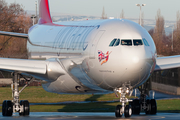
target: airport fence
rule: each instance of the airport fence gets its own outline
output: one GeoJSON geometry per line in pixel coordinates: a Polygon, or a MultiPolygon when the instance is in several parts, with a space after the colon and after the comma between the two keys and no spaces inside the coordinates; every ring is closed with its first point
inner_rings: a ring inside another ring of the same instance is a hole
{"type": "Polygon", "coordinates": [[[174,69],[170,69],[161,71],[157,71],[152,74],[150,78],[151,81],[154,82],[163,84],[168,85],[179,87],[180,85],[180,68],[176,68],[174,69]]]}

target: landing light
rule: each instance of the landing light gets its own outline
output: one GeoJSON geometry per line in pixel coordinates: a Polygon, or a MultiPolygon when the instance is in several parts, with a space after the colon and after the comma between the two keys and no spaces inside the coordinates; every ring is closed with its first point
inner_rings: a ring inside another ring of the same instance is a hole
{"type": "Polygon", "coordinates": [[[122,88],[121,87],[118,91],[120,94],[122,92],[122,88]]]}
{"type": "Polygon", "coordinates": [[[129,93],[129,89],[127,87],[126,93],[129,93]]]}
{"type": "Polygon", "coordinates": [[[139,62],[139,58],[137,57],[133,57],[132,61],[135,63],[138,63],[139,62]]]}
{"type": "Polygon", "coordinates": [[[48,70],[49,72],[52,71],[49,67],[48,70]]]}
{"type": "Polygon", "coordinates": [[[75,64],[73,62],[69,65],[73,66],[75,64]]]}

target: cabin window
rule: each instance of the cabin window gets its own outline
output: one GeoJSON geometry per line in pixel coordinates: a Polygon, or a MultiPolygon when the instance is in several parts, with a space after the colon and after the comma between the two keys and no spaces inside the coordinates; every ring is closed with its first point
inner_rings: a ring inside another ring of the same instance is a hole
{"type": "Polygon", "coordinates": [[[118,46],[120,43],[120,39],[116,40],[116,43],[114,44],[114,46],[118,46]]]}
{"type": "Polygon", "coordinates": [[[144,45],[143,44],[143,43],[141,39],[134,39],[133,42],[134,46],[144,45]]]}
{"type": "Polygon", "coordinates": [[[121,40],[121,45],[132,46],[132,40],[121,40]]]}
{"type": "Polygon", "coordinates": [[[150,46],[146,39],[144,37],[143,39],[144,45],[146,46],[150,46]]]}
{"type": "Polygon", "coordinates": [[[110,44],[109,46],[114,46],[115,43],[117,39],[113,39],[110,44]]]}

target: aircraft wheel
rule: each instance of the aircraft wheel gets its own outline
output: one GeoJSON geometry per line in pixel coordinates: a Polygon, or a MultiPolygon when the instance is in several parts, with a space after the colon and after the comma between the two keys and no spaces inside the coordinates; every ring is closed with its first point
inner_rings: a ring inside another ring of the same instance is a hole
{"type": "Polygon", "coordinates": [[[29,102],[26,100],[21,100],[20,103],[21,106],[23,106],[23,112],[19,113],[20,116],[28,116],[29,114],[30,109],[29,106],[29,102]]]}
{"type": "Polygon", "coordinates": [[[124,114],[126,118],[129,117],[131,117],[132,113],[132,110],[131,105],[126,105],[124,114]]]}
{"type": "Polygon", "coordinates": [[[132,113],[138,115],[140,114],[140,109],[141,111],[140,104],[140,103],[138,99],[134,99],[136,100],[133,100],[132,113]]]}
{"type": "Polygon", "coordinates": [[[157,112],[157,107],[156,100],[155,99],[151,99],[150,101],[151,105],[151,110],[150,114],[156,114],[157,112]]]}
{"type": "Polygon", "coordinates": [[[147,108],[145,112],[146,114],[150,114],[151,112],[151,104],[150,100],[146,100],[147,108]]]}
{"type": "Polygon", "coordinates": [[[7,101],[6,99],[4,102],[3,100],[2,111],[2,115],[5,116],[12,116],[13,110],[13,106],[11,101],[9,100],[7,101]]]}
{"type": "Polygon", "coordinates": [[[122,106],[120,105],[118,105],[116,106],[115,115],[117,118],[122,117],[123,113],[122,110],[122,106]]]}

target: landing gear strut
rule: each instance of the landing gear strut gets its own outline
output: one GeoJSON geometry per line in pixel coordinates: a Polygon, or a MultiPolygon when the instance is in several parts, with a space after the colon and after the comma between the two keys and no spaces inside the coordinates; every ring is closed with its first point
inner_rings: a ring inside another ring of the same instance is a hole
{"type": "Polygon", "coordinates": [[[149,97],[150,85],[151,87],[150,82],[151,81],[147,81],[146,83],[142,85],[138,88],[141,94],[140,95],[140,101],[139,99],[141,107],[141,111],[143,111],[147,114],[156,114],[157,112],[157,107],[156,100],[154,99],[147,99],[146,96],[148,95],[149,97]]]}
{"type": "Polygon", "coordinates": [[[117,118],[122,117],[123,113],[126,118],[128,117],[131,117],[132,113],[132,109],[131,105],[127,105],[125,104],[129,102],[133,100],[129,100],[125,97],[127,96],[125,95],[130,93],[130,97],[132,94],[132,86],[131,88],[130,84],[123,84],[123,86],[117,89],[118,88],[114,89],[114,91],[117,97],[119,92],[120,96],[120,103],[121,101],[122,105],[117,105],[115,112],[115,115],[117,118]]]}
{"type": "Polygon", "coordinates": [[[28,116],[29,114],[29,102],[26,100],[21,100],[19,103],[19,96],[22,91],[34,80],[33,76],[31,79],[30,77],[30,80],[27,79],[19,73],[18,72],[14,72],[13,75],[13,82],[11,86],[12,88],[12,96],[13,98],[12,102],[11,100],[6,100],[3,102],[2,109],[2,115],[5,116],[12,116],[12,113],[19,112],[19,115],[22,116],[28,116]],[[19,92],[19,85],[20,77],[22,77],[26,80],[26,84],[19,92]]]}

